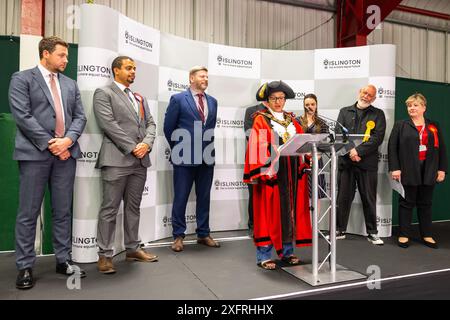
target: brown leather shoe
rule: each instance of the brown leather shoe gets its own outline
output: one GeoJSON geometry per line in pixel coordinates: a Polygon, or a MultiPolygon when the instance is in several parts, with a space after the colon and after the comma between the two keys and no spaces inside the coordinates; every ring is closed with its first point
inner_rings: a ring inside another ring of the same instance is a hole
{"type": "Polygon", "coordinates": [[[181,237],[177,237],[174,241],[171,247],[173,251],[178,252],[183,251],[184,248],[183,243],[183,238],[181,237]]]}
{"type": "Polygon", "coordinates": [[[112,262],[112,258],[103,256],[100,256],[98,261],[97,264],[99,272],[105,274],[111,274],[116,272],[116,270],[115,270],[112,262]]]}
{"type": "Polygon", "coordinates": [[[141,249],[138,249],[137,251],[126,253],[126,261],[130,261],[149,262],[154,262],[158,261],[158,256],[148,253],[141,249]]]}
{"type": "Polygon", "coordinates": [[[219,248],[220,246],[221,245],[209,236],[208,236],[204,238],[197,238],[197,243],[200,244],[207,245],[205,246],[219,248]]]}

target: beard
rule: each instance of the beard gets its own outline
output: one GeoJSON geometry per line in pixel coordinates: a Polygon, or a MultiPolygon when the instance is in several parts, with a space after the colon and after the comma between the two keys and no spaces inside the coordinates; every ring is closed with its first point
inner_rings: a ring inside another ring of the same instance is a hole
{"type": "Polygon", "coordinates": [[[359,98],[357,103],[360,108],[361,109],[365,109],[371,105],[371,103],[369,103],[365,102],[360,99],[359,98]]]}
{"type": "Polygon", "coordinates": [[[57,68],[57,71],[61,73],[65,71],[66,67],[67,66],[61,66],[57,68]]]}

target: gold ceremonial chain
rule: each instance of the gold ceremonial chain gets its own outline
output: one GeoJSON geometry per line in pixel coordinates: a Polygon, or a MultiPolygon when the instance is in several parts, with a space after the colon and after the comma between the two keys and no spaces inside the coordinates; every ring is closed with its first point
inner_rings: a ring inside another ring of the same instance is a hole
{"type": "Polygon", "coordinates": [[[282,137],[283,143],[285,143],[289,140],[290,136],[290,135],[287,130],[286,131],[283,135],[282,137]]]}
{"type": "Polygon", "coordinates": [[[292,118],[288,116],[287,118],[286,116],[286,120],[279,120],[276,118],[270,113],[263,113],[261,112],[262,115],[275,122],[279,124],[285,128],[286,130],[282,137],[283,143],[286,143],[288,139],[289,141],[290,135],[287,130],[288,126],[292,123],[292,118]]]}

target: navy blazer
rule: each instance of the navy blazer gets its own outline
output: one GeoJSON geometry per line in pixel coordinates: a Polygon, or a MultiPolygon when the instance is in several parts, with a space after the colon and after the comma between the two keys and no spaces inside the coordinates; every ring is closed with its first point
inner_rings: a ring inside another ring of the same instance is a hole
{"type": "MultiPolygon", "coordinates": [[[[54,133],[56,118],[53,99],[44,78],[38,67],[14,73],[12,76],[9,89],[9,100],[12,114],[15,120],[18,129],[16,133],[15,143],[14,160],[43,161],[54,157],[48,149],[48,141],[54,137],[54,133]]],[[[58,78],[60,84],[65,120],[65,137],[69,137],[73,141],[73,145],[69,149],[72,157],[77,158],[81,157],[81,151],[77,141],[84,129],[86,123],[86,119],[77,83],[73,80],[59,73],[58,78]]]]}
{"type": "Polygon", "coordinates": [[[419,150],[419,133],[411,119],[397,121],[394,125],[389,139],[388,150],[389,171],[401,170],[401,181],[403,185],[411,186],[426,185],[432,185],[436,184],[437,170],[447,172],[448,162],[446,152],[446,148],[441,130],[438,124],[425,118],[428,140],[425,164],[423,175],[420,169],[419,150]],[[437,130],[438,143],[435,143],[434,134],[429,130],[432,124],[437,130]]]}
{"type": "Polygon", "coordinates": [[[217,100],[212,96],[205,94],[208,110],[208,116],[205,123],[202,123],[200,115],[190,89],[186,91],[173,95],[170,100],[164,119],[164,134],[169,144],[172,151],[171,156],[171,161],[173,165],[184,166],[197,166],[203,163],[209,165],[214,165],[215,150],[214,149],[214,129],[216,125],[217,117],[217,100]],[[211,156],[204,158],[204,154],[211,156]]]}

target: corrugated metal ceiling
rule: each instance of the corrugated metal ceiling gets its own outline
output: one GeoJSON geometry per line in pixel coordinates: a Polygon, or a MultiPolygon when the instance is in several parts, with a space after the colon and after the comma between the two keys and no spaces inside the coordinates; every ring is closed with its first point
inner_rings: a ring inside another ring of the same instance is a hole
{"type": "MultiPolygon", "coordinates": [[[[407,6],[415,8],[423,9],[436,12],[450,14],[450,0],[402,0],[401,5],[407,6]]],[[[288,3],[300,5],[315,5],[333,8],[336,6],[336,0],[271,0],[269,1],[283,3],[288,3]]]]}
{"type": "Polygon", "coordinates": [[[450,14],[450,1],[448,0],[402,0],[401,5],[432,11],[433,11],[441,13],[450,14]]]}
{"type": "MultiPolygon", "coordinates": [[[[435,29],[450,32],[450,21],[442,19],[411,13],[396,10],[387,17],[387,20],[416,24],[418,24],[431,29],[435,28],[435,29]]],[[[450,0],[403,0],[400,5],[415,8],[422,9],[439,13],[450,15],[450,0]]]]}

